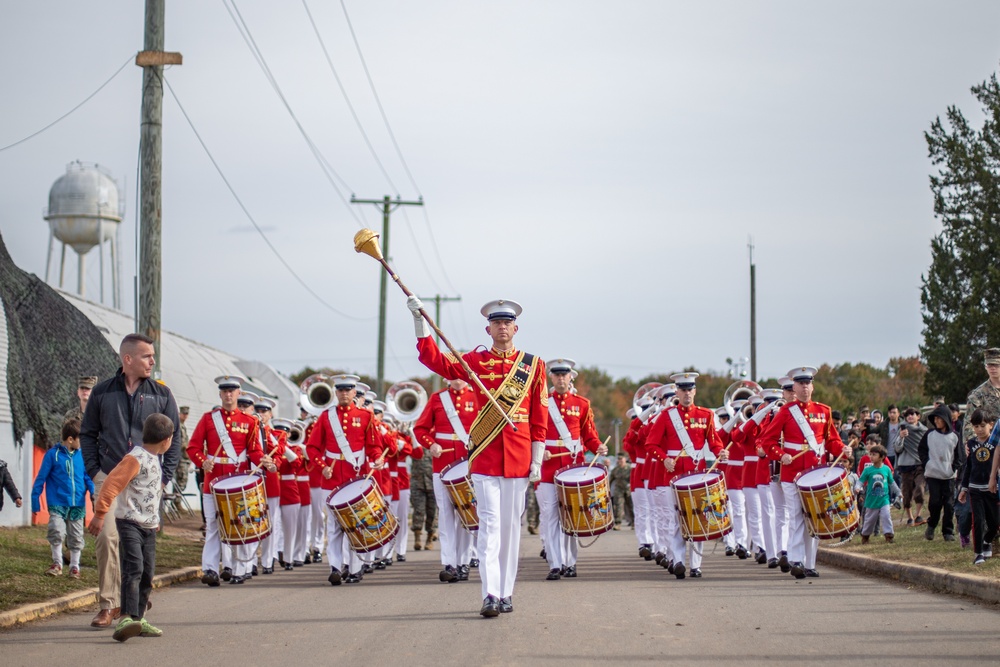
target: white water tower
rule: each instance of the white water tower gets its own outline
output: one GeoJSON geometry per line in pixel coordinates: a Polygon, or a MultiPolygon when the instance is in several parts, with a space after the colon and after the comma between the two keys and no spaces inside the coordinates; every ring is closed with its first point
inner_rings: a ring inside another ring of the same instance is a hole
{"type": "Polygon", "coordinates": [[[85,297],[85,256],[97,245],[99,250],[100,274],[100,302],[104,304],[104,283],[105,273],[104,248],[106,243],[110,250],[111,306],[120,310],[121,304],[119,273],[120,224],[124,214],[124,201],[120,195],[118,184],[108,171],[97,165],[76,161],[67,165],[67,172],[54,183],[49,192],[49,205],[43,216],[50,226],[50,235],[46,271],[46,283],[49,277],[54,241],[62,243],[58,287],[63,288],[67,246],[71,246],[78,256],[78,276],[77,293],[85,297]]]}

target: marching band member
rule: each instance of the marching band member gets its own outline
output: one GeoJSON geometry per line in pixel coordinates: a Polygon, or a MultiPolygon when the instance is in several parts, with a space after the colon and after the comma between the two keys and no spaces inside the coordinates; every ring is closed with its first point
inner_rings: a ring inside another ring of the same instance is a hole
{"type": "Polygon", "coordinates": [[[817,369],[810,367],[798,367],[787,374],[793,381],[794,399],[783,406],[760,437],[760,444],[768,454],[768,459],[781,461],[781,480],[789,526],[788,552],[791,574],[797,579],[820,576],[815,568],[818,539],[809,535],[798,491],[794,481],[796,475],[825,461],[828,454],[839,457],[845,446],[833,424],[830,406],[812,401],[813,379],[817,369]]]}
{"type": "MultiPolygon", "coordinates": [[[[520,304],[507,300],[495,300],[484,305],[481,312],[488,322],[486,329],[492,340],[492,348],[467,352],[462,357],[503,408],[508,418],[520,425],[515,432],[481,390],[474,391],[479,415],[470,430],[470,470],[476,498],[480,524],[477,538],[483,599],[480,615],[488,618],[513,611],[512,596],[517,570],[520,539],[520,517],[523,513],[527,483],[540,481],[548,418],[544,362],[533,355],[515,349],[513,339],[518,330],[515,320],[523,312],[520,304]]],[[[423,305],[418,298],[410,296],[406,304],[413,314],[420,361],[431,370],[448,379],[465,379],[466,371],[454,356],[439,350],[421,313],[423,305]]]]}
{"type": "Polygon", "coordinates": [[[281,558],[279,562],[284,569],[289,571],[293,569],[293,561],[298,538],[299,517],[301,505],[297,477],[302,468],[302,457],[297,447],[287,446],[282,456],[277,459],[280,482],[280,512],[282,527],[281,558]]]}
{"type": "Polygon", "coordinates": [[[733,530],[725,536],[726,551],[726,556],[737,555],[741,560],[746,558],[748,540],[742,479],[743,475],[744,456],[742,447],[733,444],[731,436],[732,425],[736,422],[735,416],[731,418],[724,407],[716,410],[718,425],[717,432],[723,445],[729,453],[727,460],[722,465],[722,470],[725,477],[727,493],[729,500],[729,513],[732,520],[733,530]]]}
{"type": "Polygon", "coordinates": [[[650,457],[648,438],[657,421],[663,417],[665,408],[673,402],[676,394],[676,385],[671,383],[662,386],[653,392],[654,412],[640,430],[640,438],[647,443],[647,458],[650,464],[647,470],[651,517],[653,525],[654,549],[655,563],[673,572],[672,537],[677,517],[669,486],[674,475],[660,465],[655,465],[650,457]]]}
{"type": "MultiPolygon", "coordinates": [[[[749,419],[733,429],[731,435],[733,442],[743,450],[744,460],[742,482],[749,538],[752,543],[754,551],[753,556],[758,564],[765,564],[767,560],[767,555],[764,547],[765,541],[762,517],[762,506],[756,483],[758,465],[766,465],[766,461],[761,462],[758,452],[756,439],[749,437],[745,427],[753,421],[749,419]]],[[[748,401],[754,410],[758,409],[763,402],[763,397],[756,395],[751,397],[748,401]]]]}
{"type": "MultiPolygon", "coordinates": [[[[268,515],[271,523],[271,531],[260,543],[260,562],[262,574],[272,574],[277,555],[279,540],[281,533],[280,500],[280,478],[276,464],[264,467],[264,476],[268,515]]],[[[277,430],[272,421],[274,401],[267,398],[259,398],[254,405],[255,411],[260,419],[258,432],[261,440],[263,452],[276,460],[282,456],[284,451],[284,437],[282,432],[277,430]]]]}
{"type": "MultiPolygon", "coordinates": [[[[324,479],[322,486],[328,493],[338,486],[368,473],[369,467],[381,466],[378,461],[382,453],[381,439],[377,437],[373,414],[353,405],[354,391],[359,378],[353,375],[339,375],[329,379],[334,386],[337,405],[320,414],[307,440],[308,458],[316,464],[321,466],[324,479]]],[[[342,580],[348,583],[359,583],[362,579],[361,562],[356,553],[351,550],[343,572],[337,567],[344,557],[347,538],[333,512],[329,512],[327,522],[327,558],[332,570],[328,580],[333,585],[339,585],[342,580]]]]}
{"type": "Polygon", "coordinates": [[[478,412],[475,394],[466,381],[460,378],[449,380],[447,387],[431,395],[423,411],[413,426],[414,439],[420,447],[413,450],[413,458],[421,458],[428,454],[432,457],[433,483],[435,500],[438,510],[438,535],[443,569],[439,574],[439,581],[447,583],[467,580],[469,576],[469,565],[473,552],[474,535],[465,529],[448,492],[439,478],[443,469],[456,461],[467,459],[468,451],[469,432],[478,412]]]}
{"type": "MultiPolygon", "coordinates": [[[[779,552],[779,565],[782,572],[787,573],[791,570],[787,555],[788,533],[788,518],[784,493],[781,485],[780,472],[781,465],[779,461],[771,461],[772,470],[770,490],[775,508],[775,530],[779,552]]],[[[778,380],[782,390],[782,399],[785,404],[794,400],[793,381],[789,376],[784,376],[778,380]]]]}
{"type": "MultiPolygon", "coordinates": [[[[308,466],[309,485],[311,498],[310,505],[311,514],[310,523],[312,530],[312,535],[309,544],[309,554],[313,563],[322,563],[322,556],[326,534],[326,516],[327,510],[325,501],[329,493],[322,488],[322,467],[317,465],[308,466]]],[[[300,408],[300,419],[298,424],[304,433],[300,442],[305,443],[315,424],[315,418],[304,409],[300,408]]]]}
{"type": "Polygon", "coordinates": [[[754,442],[759,459],[755,483],[761,508],[761,519],[767,567],[773,569],[779,566],[780,545],[776,533],[776,509],[770,489],[771,469],[765,451],[758,442],[758,438],[773,417],[777,400],[781,397],[781,389],[764,389],[762,393],[764,403],[745,426],[748,438],[754,442]]]}
{"type": "Polygon", "coordinates": [[[554,476],[558,470],[568,465],[583,462],[583,449],[602,456],[607,454],[607,447],[601,443],[595,427],[589,400],[571,392],[572,374],[575,364],[573,360],[559,358],[546,363],[553,385],[548,404],[549,419],[541,472],[541,479],[536,488],[540,514],[540,527],[545,539],[546,552],[550,570],[546,580],[559,580],[561,576],[572,578],[577,577],[576,564],[579,539],[562,531],[554,476]]]}
{"type": "MultiPolygon", "coordinates": [[[[646,560],[652,560],[654,541],[652,508],[648,483],[648,475],[644,474],[647,468],[645,441],[639,435],[643,424],[640,415],[634,414],[634,410],[630,409],[632,420],[623,441],[623,446],[633,463],[630,483],[633,502],[634,522],[634,530],[638,545],[638,554],[646,560]]],[[[651,398],[643,398],[638,404],[641,411],[651,407],[653,403],[651,398]]]]}
{"type": "MultiPolygon", "coordinates": [[[[403,429],[389,428],[389,439],[393,446],[390,452],[390,472],[393,482],[393,499],[391,509],[399,525],[397,536],[386,556],[390,564],[394,555],[397,562],[405,562],[409,535],[408,521],[410,502],[410,476],[405,460],[412,455],[413,445],[409,435],[403,431],[408,431],[408,426],[404,424],[403,429]]],[[[386,406],[382,401],[374,401],[376,417],[384,418],[386,406]]]]}
{"type": "Polygon", "coordinates": [[[254,404],[260,397],[256,393],[248,391],[243,391],[237,399],[237,406],[240,411],[249,416],[256,416],[254,408],[254,404]]]}
{"type": "Polygon", "coordinates": [[[204,414],[193,431],[188,446],[188,455],[193,463],[205,471],[203,494],[206,522],[206,534],[202,557],[203,583],[210,586],[218,586],[220,582],[218,571],[221,555],[227,557],[223,564],[232,563],[228,578],[231,583],[240,584],[249,570],[251,548],[256,549],[257,544],[222,548],[217,518],[217,507],[211,486],[213,481],[226,475],[248,471],[250,464],[257,465],[273,463],[264,457],[258,437],[258,420],[237,409],[243,379],[236,376],[222,376],[215,379],[219,391],[221,407],[204,414]]]}
{"type": "MultiPolygon", "coordinates": [[[[647,445],[653,458],[660,461],[667,474],[675,478],[704,469],[704,451],[706,447],[723,462],[728,458],[715,429],[714,414],[711,410],[694,405],[698,373],[685,372],[672,375],[671,379],[676,386],[678,405],[666,407],[652,427],[647,438],[647,445]]],[[[686,571],[686,547],[680,528],[680,517],[676,515],[671,527],[670,539],[672,547],[673,573],[677,579],[684,579],[686,571]]],[[[692,543],[691,576],[697,578],[701,577],[702,543],[692,543]]],[[[676,506],[676,494],[671,484],[668,494],[669,503],[676,506]]]]}
{"type": "Polygon", "coordinates": [[[295,550],[291,556],[293,567],[300,567],[311,561],[310,552],[312,529],[312,509],[311,505],[312,499],[310,484],[310,472],[315,466],[309,458],[306,450],[305,443],[301,443],[294,447],[299,458],[299,466],[296,472],[296,483],[298,487],[300,505],[295,543],[295,550]]]}

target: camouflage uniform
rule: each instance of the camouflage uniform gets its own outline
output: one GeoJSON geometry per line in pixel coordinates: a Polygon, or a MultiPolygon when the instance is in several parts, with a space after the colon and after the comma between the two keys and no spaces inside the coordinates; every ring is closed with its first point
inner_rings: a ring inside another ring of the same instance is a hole
{"type": "Polygon", "coordinates": [[[988,412],[992,413],[994,417],[1000,416],[1000,391],[992,386],[989,380],[977,387],[968,395],[967,402],[966,416],[964,424],[963,443],[976,436],[972,430],[971,419],[972,412],[976,409],[983,409],[988,412]]]}
{"type": "Polygon", "coordinates": [[[631,526],[634,521],[633,508],[630,487],[631,468],[626,461],[624,465],[617,465],[611,469],[609,476],[616,526],[620,525],[624,519],[631,526]]]}
{"type": "MultiPolygon", "coordinates": [[[[182,441],[181,456],[175,471],[173,492],[177,494],[182,494],[187,485],[189,472],[191,467],[191,461],[187,453],[187,447],[189,439],[185,424],[181,423],[180,428],[182,441]]],[[[180,510],[181,504],[175,500],[174,505],[180,510]]]]}
{"type": "Polygon", "coordinates": [[[83,416],[83,412],[78,406],[67,411],[64,416],[64,423],[70,421],[74,420],[78,421],[82,423],[83,416]]]}
{"type": "Polygon", "coordinates": [[[415,532],[436,532],[436,519],[437,509],[433,486],[433,470],[431,457],[426,452],[423,458],[411,458],[411,467],[410,500],[413,511],[411,525],[415,532]]]}
{"type": "Polygon", "coordinates": [[[540,512],[535,493],[535,484],[527,484],[526,511],[526,516],[528,528],[531,534],[536,534],[538,529],[539,524],[540,512]]]}

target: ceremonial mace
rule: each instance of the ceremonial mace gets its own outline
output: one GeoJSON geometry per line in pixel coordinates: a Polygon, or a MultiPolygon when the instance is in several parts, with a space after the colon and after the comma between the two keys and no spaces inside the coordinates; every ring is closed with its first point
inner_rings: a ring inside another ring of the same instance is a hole
{"type": "MultiPolygon", "coordinates": [[[[378,242],[379,234],[370,229],[361,229],[354,237],[354,245],[356,252],[366,254],[379,262],[392,279],[408,297],[414,296],[385,260],[378,242]]],[[[420,312],[423,318],[440,338],[458,361],[476,386],[484,393],[488,400],[513,430],[517,432],[517,427],[497,402],[493,395],[482,383],[478,375],[474,372],[425,310],[421,307],[420,312]]]]}

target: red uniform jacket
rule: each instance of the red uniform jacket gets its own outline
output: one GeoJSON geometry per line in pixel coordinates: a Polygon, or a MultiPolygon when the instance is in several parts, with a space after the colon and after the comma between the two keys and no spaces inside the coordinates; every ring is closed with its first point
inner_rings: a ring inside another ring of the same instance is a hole
{"type": "Polygon", "coordinates": [[[409,489],[410,481],[409,474],[405,464],[407,457],[412,453],[412,445],[409,439],[404,437],[397,431],[387,428],[384,437],[387,452],[386,461],[392,484],[392,500],[400,500],[399,492],[403,489],[409,489]]]}
{"type": "Polygon", "coordinates": [[[299,501],[301,506],[311,506],[310,472],[316,467],[308,458],[308,453],[305,447],[298,446],[293,449],[299,457],[300,466],[296,474],[296,481],[299,492],[299,501]]]}
{"type": "MultiPolygon", "coordinates": [[[[544,442],[548,423],[548,399],[544,362],[538,359],[534,375],[528,379],[527,394],[511,418],[518,427],[517,432],[506,425],[497,437],[487,445],[471,464],[471,473],[510,478],[523,478],[528,476],[531,460],[531,442],[544,442]]],[[[511,370],[518,355],[517,351],[502,352],[478,348],[462,356],[489,391],[497,389],[511,370]]],[[[432,337],[418,338],[417,345],[420,361],[429,369],[447,379],[466,379],[467,375],[460,363],[450,354],[441,353],[432,337]]],[[[483,392],[474,387],[477,414],[488,401],[483,392]]]]}
{"type": "Polygon", "coordinates": [[[639,429],[643,423],[637,418],[633,418],[627,432],[623,439],[623,448],[629,456],[632,463],[632,467],[630,475],[630,492],[643,486],[642,475],[642,467],[645,463],[645,447],[643,442],[639,438],[639,429]]]}
{"type": "Polygon", "coordinates": [[[582,445],[578,455],[570,456],[568,447],[562,440],[554,421],[550,417],[545,443],[547,452],[552,456],[547,460],[543,459],[540,483],[553,483],[555,474],[558,470],[570,464],[584,462],[583,450],[594,452],[602,444],[597,433],[589,400],[579,395],[569,392],[561,395],[553,391],[549,396],[549,402],[557,407],[563,419],[571,437],[582,445]]]}
{"type": "Polygon", "coordinates": [[[413,450],[412,458],[422,458],[432,444],[439,444],[445,451],[437,458],[432,460],[433,473],[438,474],[447,466],[457,460],[466,459],[468,455],[466,447],[456,436],[441,401],[441,394],[448,392],[467,436],[478,411],[475,394],[469,386],[458,392],[448,388],[432,394],[424,410],[414,424],[413,433],[420,447],[413,450]]]}
{"type": "Polygon", "coordinates": [[[756,478],[759,461],[756,442],[756,423],[749,421],[740,426],[734,427],[730,434],[734,444],[733,449],[739,448],[744,458],[741,481],[742,488],[756,488],[756,478]]]}
{"type": "Polygon", "coordinates": [[[658,416],[657,420],[651,427],[646,440],[647,446],[647,455],[653,460],[658,461],[658,468],[663,469],[664,481],[661,485],[668,483],[674,478],[706,468],[704,459],[699,456],[705,445],[717,456],[722,450],[722,444],[716,432],[714,424],[714,411],[694,405],[688,408],[680,406],[666,408],[658,416]],[[670,415],[672,409],[677,410],[694,447],[695,454],[699,457],[698,464],[683,450],[682,443],[675,430],[670,415]],[[676,460],[673,472],[667,471],[663,461],[668,457],[676,460]]]}
{"type": "Polygon", "coordinates": [[[246,473],[250,468],[249,464],[259,465],[263,453],[258,436],[258,420],[237,410],[227,412],[220,408],[204,414],[196,426],[190,438],[187,450],[189,457],[196,467],[202,468],[206,459],[213,457],[214,470],[205,473],[203,488],[203,493],[211,493],[211,483],[217,478],[237,472],[246,473]],[[238,460],[232,460],[222,447],[212,416],[216,412],[221,413],[225,425],[238,460]]]}
{"type": "Polygon", "coordinates": [[[755,445],[757,448],[757,453],[760,458],[758,462],[756,477],[756,486],[766,486],[770,484],[771,480],[771,468],[766,451],[761,447],[760,436],[774,418],[775,411],[773,409],[761,422],[756,434],[755,445]]]}
{"type": "Polygon", "coordinates": [[[720,464],[719,468],[723,472],[726,482],[727,489],[732,490],[741,490],[743,487],[742,476],[743,478],[744,455],[742,446],[733,443],[731,434],[723,430],[718,430],[717,432],[724,447],[728,446],[728,460],[720,464]]]}
{"type": "MultiPolygon", "coordinates": [[[[284,455],[287,434],[283,431],[275,430],[263,425],[264,443],[262,450],[265,454],[270,454],[275,461],[284,455]]],[[[265,471],[265,482],[266,496],[269,498],[276,498],[280,496],[280,476],[278,472],[265,471]]]]}
{"type": "Polygon", "coordinates": [[[318,418],[306,441],[309,459],[316,465],[324,467],[333,466],[331,479],[323,478],[322,489],[331,490],[353,479],[366,475],[368,471],[368,463],[379,458],[382,453],[382,440],[378,436],[373,413],[359,408],[352,403],[346,406],[337,406],[326,411],[318,418]],[[329,422],[330,417],[339,421],[352,452],[363,452],[360,468],[356,470],[350,462],[343,460],[342,454],[329,422]]]}
{"type": "Polygon", "coordinates": [[[786,453],[792,456],[794,460],[789,465],[781,465],[781,482],[793,482],[798,474],[826,461],[826,455],[839,456],[845,446],[833,424],[830,407],[813,401],[806,403],[791,401],[783,406],[760,437],[758,443],[765,451],[770,460],[779,460],[786,453]],[[822,459],[810,450],[795,459],[796,455],[809,448],[806,438],[791,413],[792,406],[798,406],[804,417],[823,453],[822,459]],[[784,441],[782,445],[781,439],[783,435],[784,441]]]}
{"type": "Polygon", "coordinates": [[[300,505],[300,500],[299,487],[296,479],[298,475],[302,470],[302,457],[298,455],[301,453],[296,447],[291,450],[296,453],[297,457],[294,461],[290,462],[283,457],[276,461],[278,468],[278,473],[281,479],[280,494],[280,505],[300,505]]]}

